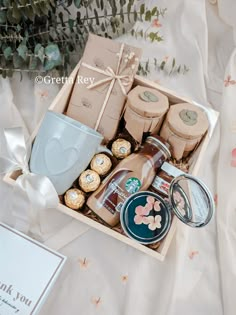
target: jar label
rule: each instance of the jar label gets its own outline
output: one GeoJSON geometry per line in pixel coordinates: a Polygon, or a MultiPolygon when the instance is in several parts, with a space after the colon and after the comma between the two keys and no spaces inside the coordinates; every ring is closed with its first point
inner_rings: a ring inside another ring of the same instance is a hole
{"type": "Polygon", "coordinates": [[[183,174],[185,174],[184,172],[171,164],[167,162],[164,162],[162,166],[161,167],[162,170],[166,172],[166,173],[172,177],[174,177],[174,178],[183,174]]]}
{"type": "Polygon", "coordinates": [[[145,91],[139,94],[140,99],[146,102],[158,102],[159,100],[157,96],[151,92],[149,91],[145,91]]]}
{"type": "Polygon", "coordinates": [[[191,110],[183,109],[179,114],[179,115],[181,119],[184,123],[185,124],[191,126],[195,125],[197,122],[198,115],[197,112],[191,110]]]}
{"type": "Polygon", "coordinates": [[[156,176],[152,184],[152,188],[153,187],[157,190],[164,194],[165,196],[169,196],[168,195],[170,184],[166,181],[160,177],[156,176]]]}

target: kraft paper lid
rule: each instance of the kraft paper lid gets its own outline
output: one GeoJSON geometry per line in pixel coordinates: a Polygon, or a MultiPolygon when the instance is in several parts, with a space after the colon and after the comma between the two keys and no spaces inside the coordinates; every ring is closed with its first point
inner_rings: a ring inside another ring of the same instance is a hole
{"type": "Polygon", "coordinates": [[[141,86],[137,86],[129,92],[127,100],[128,104],[128,105],[133,111],[142,116],[150,118],[153,117],[157,117],[161,116],[168,110],[169,106],[169,102],[167,96],[166,96],[155,89],[141,86]]]}
{"type": "Polygon", "coordinates": [[[203,135],[207,131],[209,124],[207,116],[205,112],[199,107],[189,103],[179,103],[181,104],[172,105],[169,110],[167,115],[166,120],[171,131],[180,136],[187,139],[193,139],[203,135]]]}

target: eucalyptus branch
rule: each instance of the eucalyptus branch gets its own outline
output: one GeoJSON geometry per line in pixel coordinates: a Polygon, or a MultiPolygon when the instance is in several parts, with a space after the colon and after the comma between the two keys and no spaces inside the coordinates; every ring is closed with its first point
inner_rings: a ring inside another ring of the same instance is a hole
{"type": "MultiPolygon", "coordinates": [[[[70,58],[73,52],[77,51],[76,56],[81,56],[89,31],[96,34],[100,35],[104,34],[106,37],[113,38],[117,35],[128,33],[126,22],[130,25],[139,20],[152,23],[153,19],[164,16],[166,10],[159,9],[155,6],[151,8],[142,3],[139,7],[137,12],[135,0],[116,1],[111,0],[23,0],[0,1],[0,20],[0,55],[1,61],[0,72],[3,77],[10,76],[14,71],[19,72],[37,73],[38,72],[46,73],[55,69],[66,73],[70,66],[70,58]],[[69,8],[73,3],[77,9],[77,14],[76,18],[70,18],[66,13],[70,14],[69,8]],[[58,9],[60,6],[60,14],[58,9]]],[[[162,39],[158,32],[153,32],[147,29],[146,34],[146,38],[155,41],[162,39]]],[[[131,33],[132,36],[140,36],[141,29],[138,34],[131,33]]],[[[172,72],[176,68],[172,68],[172,72]]],[[[144,67],[148,68],[146,64],[144,67]]]]}
{"type": "Polygon", "coordinates": [[[48,71],[42,70],[44,69],[32,70],[27,69],[13,68],[4,68],[0,67],[0,71],[5,71],[20,72],[35,73],[45,73],[48,71]]]}
{"type": "Polygon", "coordinates": [[[0,35],[0,40],[23,40],[23,37],[20,35],[17,36],[16,34],[16,36],[12,35],[4,36],[0,35]]]}
{"type": "MultiPolygon", "coordinates": [[[[32,7],[32,3],[26,3],[28,4],[22,5],[17,5],[17,8],[21,9],[20,8],[32,7]]],[[[6,7],[0,7],[0,11],[4,11],[10,9],[14,9],[14,8],[13,6],[10,6],[6,7]]],[[[33,2],[33,4],[39,4],[43,2],[47,2],[47,0],[37,0],[33,2]]]]}

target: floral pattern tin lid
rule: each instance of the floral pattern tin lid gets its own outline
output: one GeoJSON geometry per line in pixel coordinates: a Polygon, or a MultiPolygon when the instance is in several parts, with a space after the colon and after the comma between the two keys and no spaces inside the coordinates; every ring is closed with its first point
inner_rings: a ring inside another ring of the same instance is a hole
{"type": "Polygon", "coordinates": [[[166,202],[160,197],[156,194],[148,191],[142,191],[134,194],[129,197],[124,204],[121,211],[120,218],[121,224],[124,231],[129,237],[143,244],[149,244],[157,242],[163,238],[167,233],[169,229],[171,221],[171,216],[170,211],[166,202]]]}

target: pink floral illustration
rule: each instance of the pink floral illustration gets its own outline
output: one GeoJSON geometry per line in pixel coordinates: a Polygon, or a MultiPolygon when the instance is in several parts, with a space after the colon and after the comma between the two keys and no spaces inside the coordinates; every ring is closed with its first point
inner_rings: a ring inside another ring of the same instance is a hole
{"type": "Polygon", "coordinates": [[[47,90],[39,90],[38,93],[40,97],[41,100],[46,100],[48,98],[48,94],[49,94],[47,90]]]}
{"type": "Polygon", "coordinates": [[[164,61],[167,62],[169,58],[170,57],[166,55],[164,58],[164,61]]]}
{"type": "Polygon", "coordinates": [[[161,228],[161,223],[162,217],[159,215],[155,215],[157,216],[150,216],[147,218],[148,222],[148,228],[153,231],[158,228],[161,228]]]}
{"type": "Polygon", "coordinates": [[[79,258],[78,261],[81,269],[87,269],[89,265],[89,261],[86,257],[82,259],[79,258]]]}
{"type": "Polygon", "coordinates": [[[181,194],[177,191],[173,193],[173,195],[175,203],[176,203],[179,211],[183,214],[185,214],[185,209],[184,211],[185,203],[185,202],[181,194]]]}
{"type": "Polygon", "coordinates": [[[134,220],[135,224],[141,225],[139,224],[144,224],[148,225],[148,228],[152,230],[156,230],[154,229],[159,228],[161,227],[160,221],[161,223],[161,217],[160,215],[152,216],[148,216],[150,212],[150,211],[154,210],[158,213],[161,209],[160,205],[160,201],[156,200],[153,196],[148,196],[146,200],[147,202],[145,206],[137,206],[135,210],[136,216],[135,214],[134,220]]]}
{"type": "Polygon", "coordinates": [[[128,275],[122,275],[121,279],[124,284],[126,284],[128,280],[128,275]]]}
{"type": "Polygon", "coordinates": [[[231,164],[232,167],[236,167],[236,149],[235,147],[232,151],[232,155],[231,164]]]}
{"type": "Polygon", "coordinates": [[[214,198],[215,206],[219,205],[218,204],[218,195],[216,194],[215,193],[214,198]]]}
{"type": "Polygon", "coordinates": [[[158,212],[159,211],[161,210],[160,205],[160,201],[156,200],[155,199],[154,197],[150,196],[148,196],[147,199],[147,205],[145,207],[147,206],[152,209],[150,209],[151,211],[154,207],[154,210],[158,212]]]}
{"type": "Polygon", "coordinates": [[[228,75],[226,79],[224,81],[224,86],[227,87],[231,85],[235,85],[236,84],[236,80],[231,80],[231,75],[228,75]]]}
{"type": "Polygon", "coordinates": [[[160,23],[158,18],[155,18],[152,22],[152,27],[154,27],[158,28],[162,26],[162,24],[160,23]]]}
{"type": "Polygon", "coordinates": [[[146,215],[148,215],[150,211],[149,209],[142,206],[137,206],[135,210],[136,216],[135,214],[134,221],[137,224],[148,224],[147,222],[147,218],[146,215]]]}
{"type": "Polygon", "coordinates": [[[92,297],[91,301],[93,305],[94,304],[96,307],[100,306],[101,302],[102,303],[101,297],[92,297]]]}
{"type": "Polygon", "coordinates": [[[189,252],[189,258],[192,260],[195,256],[199,254],[199,252],[197,251],[193,251],[193,250],[189,252]]]}

